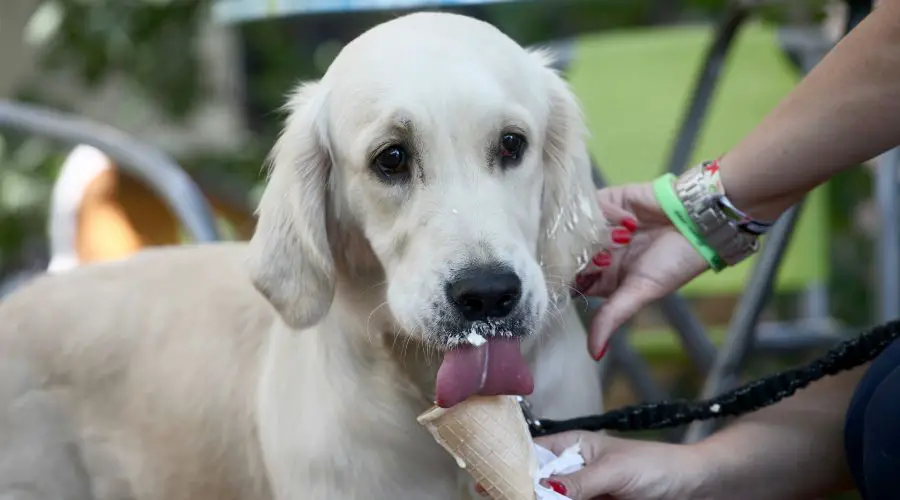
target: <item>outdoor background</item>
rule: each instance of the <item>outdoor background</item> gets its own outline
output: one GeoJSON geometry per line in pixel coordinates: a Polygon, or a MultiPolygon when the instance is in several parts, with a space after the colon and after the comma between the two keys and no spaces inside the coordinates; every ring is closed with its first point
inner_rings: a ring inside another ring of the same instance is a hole
{"type": "MultiPolygon", "coordinates": [[[[212,2],[183,0],[107,1],[59,0],[2,0],[0,10],[0,98],[29,102],[82,115],[122,130],[173,155],[211,197],[233,210],[250,214],[261,189],[263,159],[281,123],[277,109],[287,91],[300,80],[319,77],[343,44],[372,25],[401,11],[338,13],[280,17],[237,24],[223,24],[212,17],[212,2]]],[[[586,109],[594,139],[590,149],[610,182],[649,180],[662,171],[693,80],[716,24],[725,13],[726,0],[553,0],[468,6],[454,9],[489,21],[526,46],[569,36],[580,40],[572,73],[573,84],[586,109]]],[[[813,286],[826,296],[829,317],[842,325],[868,325],[874,318],[872,239],[879,227],[871,199],[872,168],[865,166],[840,176],[819,191],[806,212],[783,268],[780,291],[765,314],[766,321],[784,321],[796,316],[802,296],[813,286]]],[[[717,93],[694,158],[715,156],[749,130],[800,77],[796,61],[778,46],[778,31],[788,27],[833,40],[840,31],[842,11],[835,2],[795,0],[763,3],[753,21],[744,28],[723,72],[725,81],[717,93]]],[[[46,228],[49,196],[60,165],[70,146],[0,129],[0,280],[45,268],[48,260],[46,228]]],[[[633,336],[663,382],[685,396],[696,394],[699,382],[657,313],[651,308],[638,318],[633,336]]],[[[726,325],[745,282],[746,269],[716,281],[701,282],[689,294],[694,310],[711,330],[726,325]]],[[[627,387],[613,386],[609,392],[611,406],[634,400],[627,387]]],[[[779,359],[777,366],[786,366],[806,358],[779,359]]],[[[772,370],[772,362],[763,360],[761,370],[772,370]]]]}

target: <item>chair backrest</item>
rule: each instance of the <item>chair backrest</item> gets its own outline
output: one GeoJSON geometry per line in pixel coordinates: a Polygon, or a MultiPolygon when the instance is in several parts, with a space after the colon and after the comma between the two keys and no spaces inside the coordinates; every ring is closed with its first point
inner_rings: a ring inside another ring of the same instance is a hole
{"type": "MultiPolygon", "coordinates": [[[[609,184],[650,181],[662,173],[677,129],[687,104],[701,60],[712,36],[712,28],[705,26],[681,26],[609,32],[576,38],[573,56],[566,73],[584,108],[592,135],[590,148],[609,184]]],[[[743,29],[723,70],[722,79],[700,136],[692,162],[716,157],[731,147],[755,126],[797,83],[799,76],[780,48],[776,29],[754,22],[743,29]]],[[[827,272],[826,197],[820,188],[808,197],[777,280],[778,291],[799,291],[811,282],[825,280],[827,272]]],[[[683,291],[686,295],[737,294],[743,289],[755,258],[718,274],[709,273],[690,283],[683,291]]]]}

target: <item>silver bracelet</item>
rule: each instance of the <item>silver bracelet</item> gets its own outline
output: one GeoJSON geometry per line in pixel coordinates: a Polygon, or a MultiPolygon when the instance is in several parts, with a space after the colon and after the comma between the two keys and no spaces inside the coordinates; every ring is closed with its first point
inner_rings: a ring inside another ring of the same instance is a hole
{"type": "Polygon", "coordinates": [[[705,162],[684,172],[675,182],[675,191],[698,230],[705,243],[714,250],[727,265],[732,266],[746,259],[759,250],[759,232],[753,232],[762,229],[767,231],[767,226],[750,225],[746,219],[751,220],[738,210],[732,210],[719,180],[717,162],[705,162]]]}

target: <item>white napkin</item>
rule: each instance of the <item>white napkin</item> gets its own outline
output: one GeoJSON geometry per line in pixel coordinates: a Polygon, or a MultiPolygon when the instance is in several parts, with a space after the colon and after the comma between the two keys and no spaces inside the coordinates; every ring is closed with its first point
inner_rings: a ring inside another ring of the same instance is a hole
{"type": "Polygon", "coordinates": [[[551,451],[534,443],[535,452],[537,456],[539,468],[537,476],[535,479],[535,487],[537,500],[570,500],[569,498],[553,491],[539,484],[540,481],[554,475],[570,474],[584,468],[584,460],[580,452],[580,444],[576,443],[562,452],[558,457],[551,451]]]}

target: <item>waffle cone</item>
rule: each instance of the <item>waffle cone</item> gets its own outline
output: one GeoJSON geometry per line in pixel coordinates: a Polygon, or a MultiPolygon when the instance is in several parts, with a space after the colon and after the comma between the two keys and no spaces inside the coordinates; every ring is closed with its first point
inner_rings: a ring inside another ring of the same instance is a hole
{"type": "Polygon", "coordinates": [[[429,430],[437,442],[455,458],[459,466],[465,469],[486,491],[493,500],[535,500],[534,478],[537,472],[537,459],[528,427],[516,399],[508,396],[474,396],[449,409],[434,407],[418,417],[418,422],[429,430]]]}

